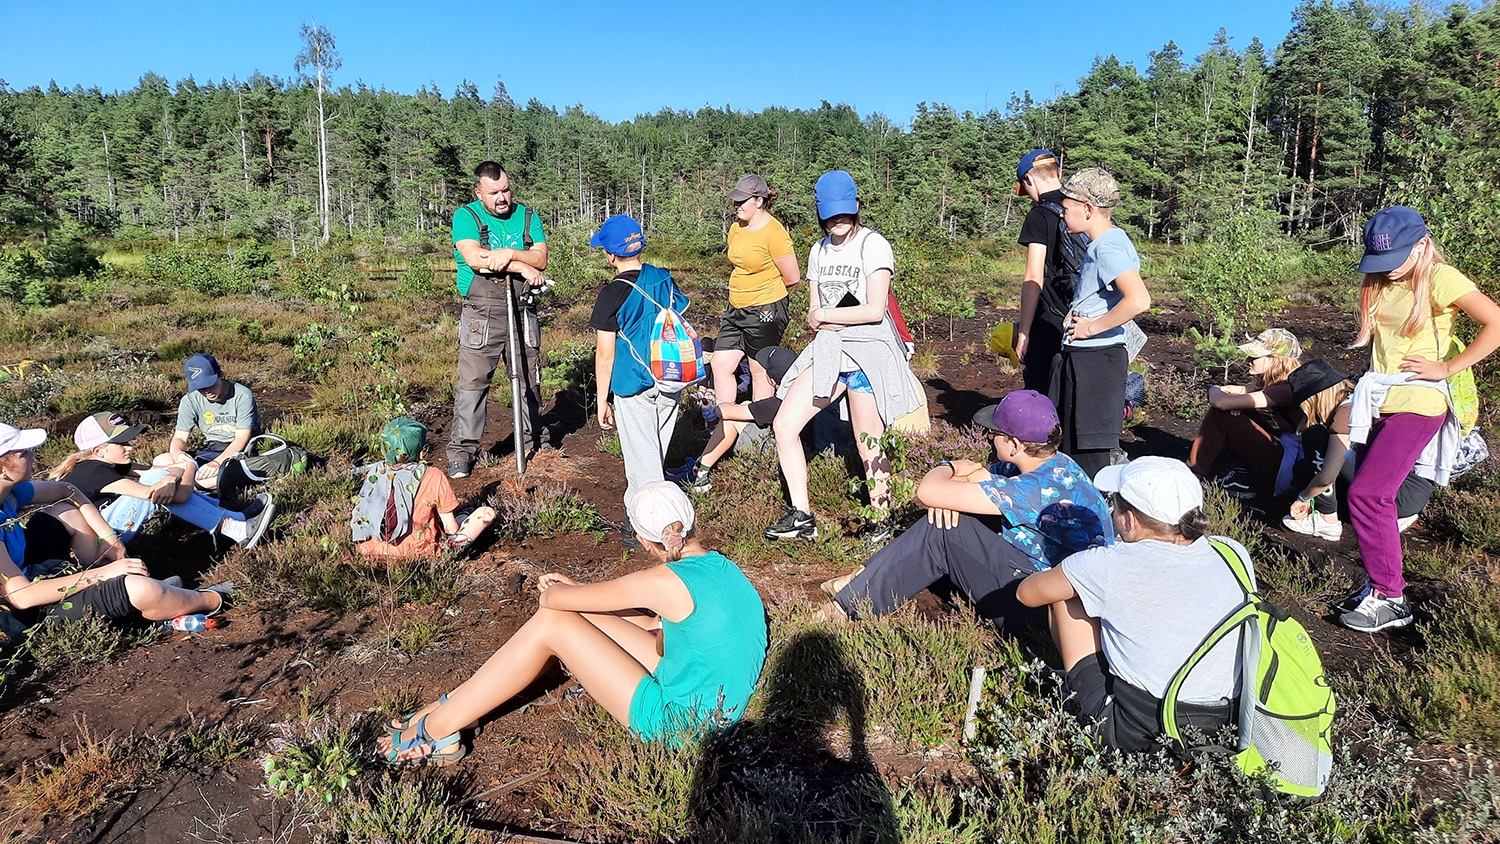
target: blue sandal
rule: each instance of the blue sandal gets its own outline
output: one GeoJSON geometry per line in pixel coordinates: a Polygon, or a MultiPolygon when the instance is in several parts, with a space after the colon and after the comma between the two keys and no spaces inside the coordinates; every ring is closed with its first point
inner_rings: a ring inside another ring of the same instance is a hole
{"type": "Polygon", "coordinates": [[[417,765],[448,765],[458,762],[466,756],[467,750],[461,740],[461,733],[457,732],[441,739],[433,739],[425,729],[426,715],[417,721],[415,734],[411,739],[401,740],[401,731],[388,726],[392,744],[390,751],[381,758],[387,766],[417,765]],[[400,753],[425,745],[431,752],[425,756],[401,759],[400,753]]]}
{"type": "MultiPolygon", "coordinates": [[[[411,712],[404,715],[398,719],[394,719],[386,725],[388,730],[394,730],[397,732],[404,732],[411,724],[412,719],[416,716],[416,712],[411,712]]],[[[448,700],[448,695],[443,694],[436,700],[439,705],[445,704],[448,700]]]]}

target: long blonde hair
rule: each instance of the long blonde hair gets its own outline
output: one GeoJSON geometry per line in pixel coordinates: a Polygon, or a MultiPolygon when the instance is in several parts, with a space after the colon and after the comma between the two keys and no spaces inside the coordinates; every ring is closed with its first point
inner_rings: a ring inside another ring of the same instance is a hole
{"type": "Polygon", "coordinates": [[[1329,425],[1337,409],[1354,391],[1355,386],[1352,380],[1346,379],[1305,399],[1299,406],[1304,417],[1298,426],[1298,433],[1302,433],[1308,427],[1315,424],[1329,425]]]}
{"type": "Polygon", "coordinates": [[[1373,337],[1380,297],[1387,287],[1396,284],[1410,284],[1414,295],[1412,311],[1407,317],[1399,332],[1404,337],[1414,337],[1432,317],[1432,275],[1436,265],[1446,263],[1445,256],[1430,236],[1424,236],[1417,244],[1426,244],[1421,255],[1417,258],[1410,276],[1402,281],[1390,281],[1386,273],[1366,273],[1361,286],[1359,307],[1361,319],[1360,331],[1351,348],[1358,348],[1369,344],[1373,337]]]}
{"type": "Polygon", "coordinates": [[[71,454],[65,458],[55,467],[48,472],[46,477],[51,480],[62,480],[75,469],[78,463],[88,459],[96,459],[95,448],[71,454]]]}
{"type": "Polygon", "coordinates": [[[1263,390],[1275,384],[1285,381],[1290,374],[1301,365],[1300,359],[1285,355],[1273,354],[1267,356],[1269,361],[1265,372],[1252,378],[1250,386],[1253,390],[1263,390]]]}

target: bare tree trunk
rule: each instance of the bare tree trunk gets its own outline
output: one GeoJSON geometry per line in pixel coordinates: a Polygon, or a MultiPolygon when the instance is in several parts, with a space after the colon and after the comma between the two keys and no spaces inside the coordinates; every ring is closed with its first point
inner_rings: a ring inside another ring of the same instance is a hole
{"type": "Polygon", "coordinates": [[[318,115],[319,173],[319,206],[322,234],[321,243],[327,243],[330,239],[330,214],[326,119],[323,99],[324,87],[324,74],[321,64],[318,69],[316,90],[318,115]]]}
{"type": "Polygon", "coordinates": [[[239,106],[238,110],[240,147],[242,154],[242,164],[245,188],[247,192],[251,189],[251,180],[248,162],[248,148],[243,103],[243,93],[241,90],[238,94],[239,106]]]}
{"type": "Polygon", "coordinates": [[[1259,86],[1258,83],[1252,86],[1250,93],[1250,107],[1247,121],[1246,138],[1246,151],[1244,161],[1241,192],[1239,206],[1242,211],[1245,207],[1253,155],[1253,143],[1255,124],[1256,101],[1259,86]]]}
{"type": "Polygon", "coordinates": [[[106,170],[107,194],[111,211],[115,210],[115,191],[111,168],[109,145],[109,141],[107,131],[102,131],[106,170]]]}

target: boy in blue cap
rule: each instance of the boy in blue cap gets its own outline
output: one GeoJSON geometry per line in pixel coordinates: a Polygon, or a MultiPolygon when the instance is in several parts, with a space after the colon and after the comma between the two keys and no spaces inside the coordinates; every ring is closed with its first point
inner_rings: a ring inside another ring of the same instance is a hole
{"type": "Polygon", "coordinates": [[[175,431],[167,454],[157,457],[153,465],[162,466],[173,465],[192,460],[200,464],[194,480],[199,488],[217,489],[220,468],[228,458],[244,450],[251,438],[262,433],[258,408],[250,388],[224,378],[220,366],[213,355],[200,353],[188,358],[183,365],[184,374],[188,380],[188,391],[180,401],[175,431]],[[207,441],[202,448],[189,456],[187,448],[190,434],[196,428],[202,431],[207,441]]]}
{"type": "MultiPolygon", "coordinates": [[[[627,483],[624,500],[627,507],[636,492],[647,484],[664,480],[663,462],[675,429],[679,395],[660,389],[648,365],[652,326],[662,306],[684,311],[689,301],[665,270],[642,262],[640,255],[646,243],[640,224],[628,215],[612,215],[590,239],[590,246],[604,249],[608,266],[616,272],[615,278],[601,290],[589,322],[596,332],[595,370],[597,389],[597,418],[602,430],[618,429],[627,483]]],[[[641,549],[627,514],[622,527],[622,545],[629,550],[641,549]]]]}

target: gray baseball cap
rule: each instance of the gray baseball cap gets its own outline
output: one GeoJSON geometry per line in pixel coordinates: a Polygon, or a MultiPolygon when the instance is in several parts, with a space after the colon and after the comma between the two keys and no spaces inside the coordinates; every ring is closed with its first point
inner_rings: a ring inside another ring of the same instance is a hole
{"type": "Polygon", "coordinates": [[[735,186],[729,193],[729,197],[732,202],[741,202],[753,197],[770,197],[769,188],[765,180],[757,174],[747,174],[739,179],[735,186]]]}

